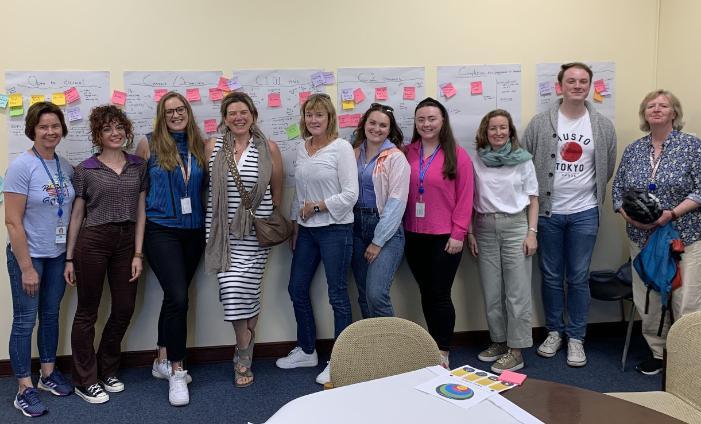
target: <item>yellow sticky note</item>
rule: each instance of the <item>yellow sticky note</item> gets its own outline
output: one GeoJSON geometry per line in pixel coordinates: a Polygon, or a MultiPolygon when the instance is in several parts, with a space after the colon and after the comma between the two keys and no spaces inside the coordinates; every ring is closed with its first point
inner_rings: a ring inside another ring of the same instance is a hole
{"type": "Polygon", "coordinates": [[[354,109],[355,105],[355,104],[353,100],[346,100],[342,102],[342,109],[345,110],[350,110],[354,109]]]}
{"type": "Polygon", "coordinates": [[[58,93],[53,93],[51,102],[55,104],[55,105],[62,106],[66,104],[66,101],[65,94],[62,92],[58,93]]]}
{"type": "Polygon", "coordinates": [[[21,94],[11,94],[9,97],[9,105],[11,108],[14,107],[21,107],[23,104],[23,98],[21,94]]]}
{"type": "Polygon", "coordinates": [[[604,98],[603,97],[598,91],[594,91],[593,98],[594,101],[598,103],[602,103],[604,98]]]}
{"type": "Polygon", "coordinates": [[[21,105],[16,107],[11,107],[9,113],[10,117],[21,116],[24,114],[24,111],[22,106],[21,105]]]}
{"type": "Polygon", "coordinates": [[[45,96],[43,95],[31,95],[30,100],[30,106],[36,103],[45,101],[45,96]]]}

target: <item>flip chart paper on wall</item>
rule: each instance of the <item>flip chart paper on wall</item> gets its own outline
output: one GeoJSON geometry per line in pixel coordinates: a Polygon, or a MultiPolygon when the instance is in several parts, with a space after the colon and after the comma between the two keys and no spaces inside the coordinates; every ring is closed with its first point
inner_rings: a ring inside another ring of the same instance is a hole
{"type": "Polygon", "coordinates": [[[476,131],[483,116],[488,112],[497,108],[505,109],[511,113],[517,128],[521,126],[521,72],[520,65],[512,64],[503,65],[474,65],[452,66],[439,66],[437,70],[438,84],[437,91],[440,92],[442,86],[449,84],[458,87],[462,87],[454,96],[444,102],[449,113],[453,132],[459,144],[468,150],[471,156],[475,154],[474,140],[476,131]],[[474,82],[481,82],[482,95],[474,95],[470,92],[474,82]]]}
{"type": "MultiPolygon", "coordinates": [[[[68,134],[57,147],[57,153],[66,158],[73,166],[92,155],[89,126],[86,118],[94,107],[109,103],[111,95],[109,77],[109,72],[91,71],[17,71],[4,73],[7,94],[17,94],[20,98],[20,103],[29,104],[31,94],[43,96],[47,99],[53,99],[54,94],[63,93],[67,106],[65,112],[68,129],[68,134]],[[76,111],[69,117],[69,109],[76,111]],[[77,114],[80,118],[71,120],[77,114]],[[26,94],[22,100],[22,93],[26,94]]],[[[8,158],[12,160],[31,146],[31,141],[24,135],[24,120],[21,114],[8,119],[8,158]]]]}
{"type": "MultiPolygon", "coordinates": [[[[584,61],[593,71],[593,76],[590,91],[587,100],[592,103],[598,112],[601,113],[615,123],[616,72],[614,62],[590,62],[584,61]],[[594,97],[597,90],[601,96],[594,97]],[[605,90],[606,95],[599,90],[605,90]],[[597,98],[605,95],[605,98],[597,98]]],[[[542,93],[539,88],[541,83],[547,82],[554,85],[557,81],[557,75],[560,70],[561,63],[541,63],[536,65],[536,112],[542,112],[548,109],[554,102],[559,101],[558,96],[562,94],[558,83],[556,86],[556,95],[542,93]]]]}
{"type": "Polygon", "coordinates": [[[285,176],[285,186],[294,186],[294,167],[297,151],[297,146],[302,143],[301,134],[290,133],[288,129],[294,124],[299,124],[300,118],[300,106],[311,94],[324,92],[324,73],[317,69],[280,70],[234,70],[232,79],[237,79],[242,86],[241,90],[248,94],[258,107],[259,116],[257,123],[259,127],[268,138],[276,142],[282,153],[285,176]],[[278,93],[280,101],[280,107],[265,107],[268,103],[268,95],[272,92],[278,93]],[[312,83],[312,75],[317,75],[322,81],[320,85],[316,86],[312,83]]]}
{"type": "MultiPolygon", "coordinates": [[[[153,102],[152,95],[155,89],[177,92],[186,97],[188,89],[196,89],[210,93],[210,97],[198,102],[192,102],[193,119],[200,125],[207,119],[218,120],[220,103],[212,98],[211,88],[215,90],[215,96],[224,94],[217,87],[222,71],[126,71],[124,75],[124,84],[127,97],[125,109],[134,126],[134,130],[137,141],[147,133],[153,131],[153,124],[156,113],[157,103],[153,102]]],[[[204,128],[200,127],[200,131],[205,132],[204,128]]]]}
{"type": "MultiPolygon", "coordinates": [[[[413,130],[413,124],[414,110],[418,102],[417,99],[423,99],[425,90],[424,67],[397,67],[395,68],[342,68],[337,70],[337,80],[338,98],[337,109],[342,111],[343,107],[341,97],[343,89],[353,89],[355,106],[353,110],[359,118],[369,107],[371,102],[363,103],[367,95],[374,99],[378,88],[385,88],[386,98],[379,101],[394,108],[395,119],[404,133],[404,141],[409,143],[413,130]],[[415,98],[411,99],[404,98],[404,87],[414,87],[415,98]]],[[[358,123],[353,124],[349,121],[344,121],[348,125],[340,129],[340,136],[348,140],[358,123]]]]}

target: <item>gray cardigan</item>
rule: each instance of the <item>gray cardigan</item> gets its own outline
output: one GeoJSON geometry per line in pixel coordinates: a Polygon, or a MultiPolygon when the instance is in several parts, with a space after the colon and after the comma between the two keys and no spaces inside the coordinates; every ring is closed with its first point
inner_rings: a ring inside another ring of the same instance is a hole
{"type": "MultiPolygon", "coordinates": [[[[558,142],[557,130],[558,126],[558,113],[561,101],[552,106],[550,110],[542,112],[533,117],[528,126],[523,137],[523,146],[532,154],[539,186],[539,216],[551,216],[551,198],[557,154],[558,142]]],[[[584,102],[590,114],[594,146],[596,185],[596,197],[600,207],[604,202],[607,183],[613,175],[616,160],[617,140],[614,126],[610,120],[595,110],[589,102],[584,102]]],[[[598,207],[601,215],[602,208],[598,207]]]]}

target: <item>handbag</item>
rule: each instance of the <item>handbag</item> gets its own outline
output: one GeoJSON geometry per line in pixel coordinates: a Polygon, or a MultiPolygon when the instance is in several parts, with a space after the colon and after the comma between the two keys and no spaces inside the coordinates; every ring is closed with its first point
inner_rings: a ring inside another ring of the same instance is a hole
{"type": "Polygon", "coordinates": [[[234,180],[241,197],[243,206],[253,219],[253,224],[256,232],[256,236],[261,247],[271,247],[282,243],[291,237],[294,229],[294,224],[281,213],[276,205],[273,206],[273,210],[270,216],[263,218],[256,217],[252,207],[250,195],[246,190],[244,186],[234,160],[233,153],[226,142],[224,143],[225,157],[231,174],[234,180]]]}

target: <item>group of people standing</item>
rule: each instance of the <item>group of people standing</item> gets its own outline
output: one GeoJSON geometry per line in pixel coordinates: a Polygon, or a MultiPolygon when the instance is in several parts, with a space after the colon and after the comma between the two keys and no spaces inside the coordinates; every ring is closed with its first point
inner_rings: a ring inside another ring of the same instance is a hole
{"type": "MultiPolygon", "coordinates": [[[[328,94],[313,94],[302,104],[300,122],[304,143],[298,147],[295,165],[295,192],[290,214],[295,226],[290,242],[293,253],[288,289],[297,325],[297,346],[275,364],[282,369],[317,366],[316,329],[309,289],[319,264],[323,262],[336,337],[353,321],[346,280],[350,267],[356,281],[362,318],[394,315],[390,294],[393,277],[404,256],[418,285],[426,324],[441,353],[441,364],[447,368],[456,315],[450,292],[465,248],[478,259],[491,343],[479,356],[496,373],[524,367],[522,349],[532,347],[531,259],[537,250],[543,281],[543,299],[548,337],[536,350],[542,357],[553,357],[567,341],[567,364],[578,368],[586,364],[584,343],[590,299],[588,276],[607,184],[614,171],[617,141],[613,125],[587,102],[593,74],[586,64],[575,62],[563,65],[558,76],[563,98],[549,110],[534,117],[520,140],[509,112],[495,109],[484,116],[476,135],[477,158],[472,158],[454,139],[446,107],[430,97],[418,102],[411,144],[405,145],[391,106],[374,103],[363,115],[350,143],[338,136],[337,114],[328,94]]],[[[153,131],[137,143],[136,156],[126,153],[134,139],[130,120],[117,106],[97,106],[90,115],[91,138],[97,153],[74,168],[54,151],[68,130],[61,109],[45,101],[31,105],[26,117],[26,134],[34,146],[14,160],[8,169],[4,192],[9,243],[7,253],[14,314],[10,346],[11,363],[20,387],[13,404],[29,417],[47,412],[30,378],[31,338],[37,314],[41,371],[37,387],[61,397],[74,392],[89,403],[103,403],[126,387],[118,377],[120,345],[134,310],[137,284],[145,256],[165,294],[158,321],[157,354],[151,375],[169,381],[169,402],[174,406],[188,405],[190,376],[184,367],[187,331],[188,289],[203,252],[206,271],[217,275],[225,320],[231,321],[236,340],[233,369],[236,388],[253,384],[252,360],[263,276],[270,250],[259,243],[252,220],[270,216],[282,203],[283,166],[280,150],[257,127],[257,107],[247,94],[233,91],[222,100],[219,136],[205,141],[186,98],[172,91],[159,100],[153,131]],[[73,386],[54,366],[58,339],[58,312],[66,283],[78,289],[78,303],[71,334],[73,386]],[[113,304],[96,353],[93,347],[97,315],[106,275],[113,304]]],[[[683,287],[674,293],[675,316],[701,309],[701,286],[696,275],[701,262],[700,176],[701,140],[682,132],[682,107],[671,93],[659,90],[645,97],[640,109],[641,128],[651,133],[627,147],[613,185],[614,208],[627,222],[633,257],[654,229],[672,220],[687,248],[682,257],[683,287]],[[620,209],[624,191],[645,186],[658,196],[665,211],[657,223],[640,225],[620,209]]],[[[654,358],[639,366],[640,372],[653,373],[659,368],[664,338],[656,335],[658,317],[644,313],[645,287],[634,277],[635,299],[654,358]]],[[[330,380],[328,363],[316,381],[323,384],[330,380]]]]}

